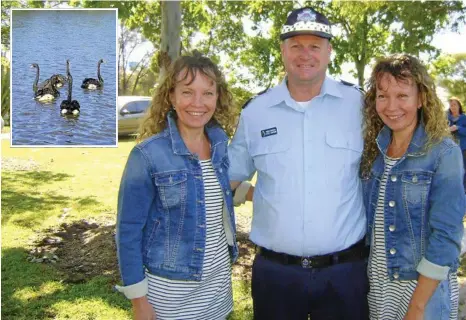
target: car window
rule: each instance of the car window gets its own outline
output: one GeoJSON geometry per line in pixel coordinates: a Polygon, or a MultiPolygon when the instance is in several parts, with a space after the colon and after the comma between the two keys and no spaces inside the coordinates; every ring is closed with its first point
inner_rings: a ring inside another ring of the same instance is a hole
{"type": "Polygon", "coordinates": [[[141,113],[145,112],[148,107],[150,103],[149,99],[145,101],[133,101],[126,104],[122,109],[123,110],[125,109],[129,112],[127,113],[134,114],[141,113]]]}

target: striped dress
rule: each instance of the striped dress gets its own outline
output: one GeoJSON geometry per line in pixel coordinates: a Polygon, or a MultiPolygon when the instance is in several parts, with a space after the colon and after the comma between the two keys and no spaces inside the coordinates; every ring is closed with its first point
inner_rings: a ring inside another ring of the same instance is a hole
{"type": "MultiPolygon", "coordinates": [[[[386,157],[384,172],[380,185],[379,194],[375,217],[368,271],[370,286],[370,290],[368,294],[368,298],[370,313],[370,319],[391,320],[402,320],[407,311],[411,297],[417,284],[417,280],[401,281],[391,281],[388,276],[387,271],[384,219],[385,190],[388,176],[391,169],[396,163],[398,159],[395,159],[386,157]]],[[[450,315],[450,320],[457,319],[458,301],[458,296],[459,290],[456,275],[452,273],[449,280],[451,293],[452,311],[450,315]]]]}
{"type": "Polygon", "coordinates": [[[210,160],[200,160],[202,170],[205,195],[206,223],[206,242],[201,281],[188,281],[172,280],[156,276],[146,272],[149,286],[148,300],[154,307],[158,320],[166,320],[170,319],[177,320],[217,320],[224,319],[232,311],[233,305],[231,278],[231,267],[228,246],[222,220],[223,194],[210,160]]]}

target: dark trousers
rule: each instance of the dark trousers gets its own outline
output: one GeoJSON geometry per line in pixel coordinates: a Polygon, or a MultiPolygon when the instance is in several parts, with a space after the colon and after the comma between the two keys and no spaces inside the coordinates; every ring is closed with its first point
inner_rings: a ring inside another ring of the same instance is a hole
{"type": "Polygon", "coordinates": [[[305,269],[298,265],[285,265],[275,261],[269,260],[257,253],[254,261],[252,271],[252,295],[255,320],[307,320],[309,315],[311,320],[365,320],[369,319],[367,296],[369,287],[367,276],[367,260],[343,263],[319,269],[305,269]]]}

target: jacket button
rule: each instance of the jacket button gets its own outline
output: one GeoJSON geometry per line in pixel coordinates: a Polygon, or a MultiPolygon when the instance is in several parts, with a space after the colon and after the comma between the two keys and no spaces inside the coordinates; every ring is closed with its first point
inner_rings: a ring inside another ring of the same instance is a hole
{"type": "Polygon", "coordinates": [[[201,248],[196,248],[196,251],[201,252],[205,251],[201,248]]]}
{"type": "Polygon", "coordinates": [[[418,181],[417,175],[416,177],[415,175],[412,179],[413,184],[414,183],[417,183],[418,181]]]}
{"type": "Polygon", "coordinates": [[[228,189],[226,192],[227,195],[230,195],[230,191],[228,189]]]}
{"type": "Polygon", "coordinates": [[[393,201],[389,201],[389,207],[394,207],[395,205],[395,201],[391,200],[393,201]]]}
{"type": "Polygon", "coordinates": [[[396,175],[392,175],[391,177],[391,181],[394,182],[398,181],[397,180],[397,179],[396,175]]]}
{"type": "Polygon", "coordinates": [[[221,169],[220,167],[219,172],[222,173],[223,171],[222,167],[221,169]]]}
{"type": "Polygon", "coordinates": [[[393,230],[394,232],[396,228],[395,225],[390,225],[389,227],[389,231],[393,232],[393,230]]]}
{"type": "Polygon", "coordinates": [[[399,274],[397,272],[393,274],[393,277],[394,279],[398,279],[399,278],[399,274]]]}
{"type": "Polygon", "coordinates": [[[392,255],[396,254],[396,249],[395,248],[391,248],[390,250],[390,254],[392,255]]]}

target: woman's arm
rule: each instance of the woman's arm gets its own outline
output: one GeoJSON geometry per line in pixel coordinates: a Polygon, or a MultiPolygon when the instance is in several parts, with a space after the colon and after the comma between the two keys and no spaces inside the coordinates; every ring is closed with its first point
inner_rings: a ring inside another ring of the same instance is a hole
{"type": "Polygon", "coordinates": [[[422,319],[414,316],[419,316],[425,306],[436,289],[439,282],[447,279],[451,267],[456,264],[459,255],[463,230],[463,220],[465,209],[465,198],[462,180],[464,172],[460,148],[456,145],[452,145],[440,155],[431,183],[431,187],[428,200],[430,205],[428,225],[432,230],[431,235],[427,240],[425,253],[417,267],[419,274],[418,283],[412,297],[406,319],[422,319]]]}
{"type": "Polygon", "coordinates": [[[142,243],[143,231],[153,202],[155,197],[156,190],[151,177],[150,167],[144,154],[139,148],[135,147],[130,154],[121,180],[118,198],[117,216],[116,237],[117,254],[122,281],[124,286],[116,288],[122,292],[130,299],[141,297],[147,294],[147,280],[145,280],[142,251],[142,243]]]}
{"type": "Polygon", "coordinates": [[[424,320],[424,311],[427,304],[429,300],[435,291],[440,281],[433,279],[420,275],[418,279],[418,282],[412,297],[409,304],[408,310],[403,320],[424,320]]]}
{"type": "Polygon", "coordinates": [[[156,314],[152,306],[149,302],[147,298],[147,296],[142,296],[144,297],[136,298],[131,300],[134,318],[134,320],[155,320],[157,319],[156,314]]]}

